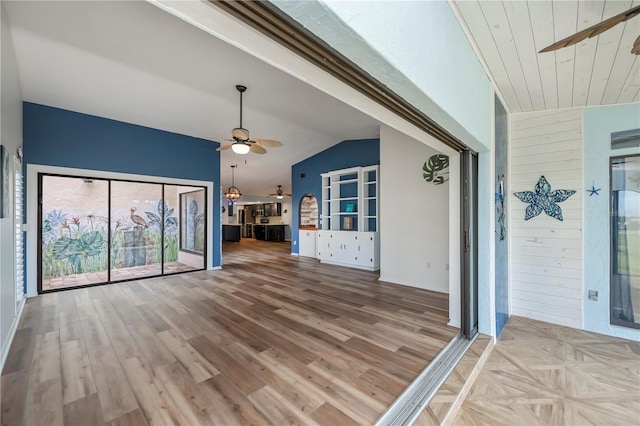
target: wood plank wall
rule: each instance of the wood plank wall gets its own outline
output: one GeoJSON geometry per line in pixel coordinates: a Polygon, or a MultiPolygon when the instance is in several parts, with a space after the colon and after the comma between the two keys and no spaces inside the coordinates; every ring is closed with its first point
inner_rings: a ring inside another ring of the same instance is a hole
{"type": "Polygon", "coordinates": [[[583,284],[582,261],[582,204],[584,193],[583,176],[582,109],[566,109],[568,110],[512,114],[511,147],[510,229],[511,237],[511,290],[512,314],[582,329],[583,284]],[[533,191],[541,175],[545,176],[552,190],[563,189],[578,191],[566,201],[559,203],[564,217],[562,222],[548,216],[544,213],[524,222],[526,204],[517,199],[512,193],[520,191],[533,191]]]}

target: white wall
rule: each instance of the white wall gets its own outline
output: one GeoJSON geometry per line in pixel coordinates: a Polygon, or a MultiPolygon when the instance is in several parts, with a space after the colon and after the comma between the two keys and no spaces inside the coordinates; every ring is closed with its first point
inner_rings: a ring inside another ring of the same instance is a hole
{"type": "Polygon", "coordinates": [[[582,261],[582,204],[584,193],[582,174],[583,151],[582,144],[582,109],[568,109],[530,113],[513,114],[511,121],[511,183],[510,206],[511,276],[512,314],[582,329],[583,320],[582,301],[582,261]],[[562,222],[548,216],[543,212],[537,217],[524,221],[526,204],[514,197],[513,192],[532,191],[542,174],[551,185],[551,190],[564,189],[577,191],[569,199],[558,204],[561,208],[564,220],[562,222]]]}
{"type": "Polygon", "coordinates": [[[9,216],[0,220],[0,330],[1,354],[0,369],[4,364],[9,346],[19,318],[16,312],[15,300],[15,273],[14,269],[15,261],[14,245],[13,198],[13,187],[14,183],[13,174],[13,158],[17,151],[18,146],[22,146],[22,98],[18,76],[14,49],[8,19],[5,10],[4,3],[0,3],[1,74],[0,93],[1,102],[0,115],[0,142],[6,149],[9,157],[10,177],[10,186],[11,190],[9,196],[10,203],[9,216]]]}
{"type": "Polygon", "coordinates": [[[489,148],[491,133],[491,84],[447,1],[394,1],[272,0],[275,5],[403,98],[419,109],[473,149],[483,151],[489,148]]]}
{"type": "MultiPolygon", "coordinates": [[[[610,324],[610,255],[610,224],[611,218],[610,211],[609,160],[611,156],[639,154],[640,148],[634,147],[612,150],[610,144],[611,132],[640,128],[640,103],[631,104],[584,108],[584,168],[583,172],[585,187],[590,189],[592,184],[601,189],[598,196],[588,196],[585,191],[584,204],[584,291],[583,295],[584,307],[584,326],[586,330],[640,341],[640,330],[610,324]],[[599,294],[598,301],[588,300],[587,295],[589,290],[596,290],[599,294]]],[[[634,306],[634,315],[640,311],[640,306],[634,306]]]]}
{"type": "Polygon", "coordinates": [[[380,231],[381,248],[380,280],[446,293],[449,293],[449,183],[435,185],[424,180],[422,166],[429,157],[438,153],[430,147],[387,126],[381,126],[380,147],[380,231]]]}

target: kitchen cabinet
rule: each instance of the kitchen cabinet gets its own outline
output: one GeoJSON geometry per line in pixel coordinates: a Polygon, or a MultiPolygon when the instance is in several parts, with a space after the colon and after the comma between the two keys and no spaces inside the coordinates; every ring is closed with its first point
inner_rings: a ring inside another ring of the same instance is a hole
{"type": "Polygon", "coordinates": [[[240,241],[241,235],[241,225],[222,225],[223,241],[232,241],[236,242],[240,241]]]}
{"type": "Polygon", "coordinates": [[[321,262],[375,271],[379,269],[379,239],[378,232],[341,231],[317,230],[317,243],[318,257],[321,262]]]}
{"type": "Polygon", "coordinates": [[[258,240],[271,241],[284,241],[285,229],[286,225],[282,224],[272,224],[274,225],[266,224],[257,224],[253,225],[254,238],[258,240]]]}

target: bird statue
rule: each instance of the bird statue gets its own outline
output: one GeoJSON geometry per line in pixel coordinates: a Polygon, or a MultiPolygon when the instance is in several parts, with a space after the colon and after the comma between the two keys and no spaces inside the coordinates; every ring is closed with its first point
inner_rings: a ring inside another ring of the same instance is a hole
{"type": "Polygon", "coordinates": [[[136,211],[136,207],[132,207],[130,211],[131,211],[130,219],[136,224],[145,227],[143,228],[148,228],[148,225],[144,218],[133,213],[136,211]]]}

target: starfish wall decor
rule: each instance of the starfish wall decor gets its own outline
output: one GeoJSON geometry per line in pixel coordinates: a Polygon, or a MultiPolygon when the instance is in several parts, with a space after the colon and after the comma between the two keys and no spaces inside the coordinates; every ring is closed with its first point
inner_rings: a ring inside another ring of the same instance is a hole
{"type": "Polygon", "coordinates": [[[598,196],[600,195],[599,192],[601,189],[602,188],[596,188],[594,183],[591,189],[588,189],[587,192],[588,192],[590,197],[594,195],[598,196]]]}
{"type": "Polygon", "coordinates": [[[542,175],[537,183],[535,187],[535,192],[530,191],[516,192],[514,194],[517,198],[526,203],[530,203],[525,212],[525,221],[537,216],[543,211],[548,215],[560,221],[563,221],[562,210],[556,203],[563,202],[576,192],[575,190],[557,190],[551,191],[551,185],[547,182],[546,178],[542,175]]]}

